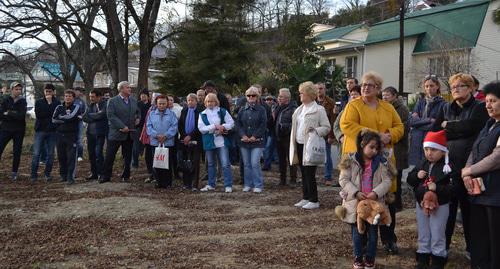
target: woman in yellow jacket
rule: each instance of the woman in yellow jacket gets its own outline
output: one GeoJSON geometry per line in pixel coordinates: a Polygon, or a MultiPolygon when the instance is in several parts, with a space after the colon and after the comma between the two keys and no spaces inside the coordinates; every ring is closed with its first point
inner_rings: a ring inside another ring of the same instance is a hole
{"type": "MultiPolygon", "coordinates": [[[[359,132],[363,129],[367,129],[379,133],[382,141],[385,146],[385,156],[395,164],[395,158],[393,152],[393,145],[399,141],[404,135],[404,126],[397,112],[391,104],[382,100],[377,97],[382,88],[383,81],[380,75],[374,72],[368,72],[363,75],[361,87],[361,97],[360,97],[349,102],[343,111],[340,122],[340,126],[344,136],[344,141],[342,147],[343,154],[356,152],[356,139],[359,132]]],[[[380,228],[381,240],[386,250],[390,254],[397,254],[398,250],[396,243],[397,239],[394,232],[395,220],[395,206],[389,202],[389,209],[393,221],[390,227],[384,226],[380,228]]],[[[396,192],[396,177],[393,177],[390,192],[396,192]]]]}

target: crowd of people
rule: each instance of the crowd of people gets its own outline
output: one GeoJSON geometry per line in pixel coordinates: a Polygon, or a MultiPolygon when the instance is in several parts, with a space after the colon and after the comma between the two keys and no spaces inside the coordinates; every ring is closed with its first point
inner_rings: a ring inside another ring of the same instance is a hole
{"type": "MultiPolygon", "coordinates": [[[[91,90],[85,103],[80,90],[65,90],[62,103],[55,96],[55,87],[51,84],[44,85],[44,97],[35,102],[36,123],[31,166],[31,182],[37,181],[40,161],[45,164],[43,174],[46,181],[51,182],[55,148],[57,152],[60,181],[75,184],[76,163],[83,158],[83,134],[85,129],[90,170],[87,180],[96,180],[100,183],[111,182],[116,154],[120,148],[123,162],[121,181],[129,181],[132,168],[138,168],[143,153],[149,177],[146,182],[155,182],[158,188],[171,188],[175,178],[182,178],[182,187],[187,190],[208,192],[217,190],[217,177],[221,178],[224,192],[233,193],[233,174],[231,165],[239,162],[242,192],[263,193],[265,184],[261,171],[270,169],[273,161],[278,161],[280,186],[297,183],[297,170],[301,171],[302,198],[294,206],[309,210],[320,208],[316,177],[318,166],[324,167],[323,184],[339,186],[345,212],[340,218],[351,225],[354,259],[353,268],[374,268],[379,234],[385,250],[390,254],[398,254],[396,227],[396,214],[403,206],[401,195],[403,170],[411,167],[407,181],[415,192],[418,241],[416,268],[445,268],[459,208],[463,225],[467,254],[473,268],[500,268],[500,186],[500,82],[492,82],[479,89],[479,80],[468,74],[458,73],[448,79],[452,102],[446,102],[442,96],[442,81],[435,75],[425,76],[422,82],[423,92],[411,112],[395,87],[383,87],[383,78],[375,72],[366,72],[358,85],[357,78],[347,78],[347,93],[339,97],[326,95],[325,83],[302,82],[298,88],[300,105],[293,99],[289,88],[279,89],[277,98],[264,94],[261,86],[253,85],[246,90],[244,96],[233,103],[231,96],[219,92],[214,82],[206,81],[197,91],[187,95],[182,106],[175,96],[141,91],[138,101],[133,95],[130,84],[124,80],[117,85],[119,95],[107,98],[98,90],[91,90]],[[363,199],[375,201],[387,209],[391,222],[389,226],[366,223],[366,233],[358,229],[357,207],[363,199]],[[325,144],[320,160],[311,157],[311,148],[322,148],[325,144]],[[206,185],[200,188],[202,177],[200,165],[206,165],[206,185]],[[340,174],[338,180],[332,176],[338,158],[340,174]],[[318,147],[315,137],[322,139],[318,147]]],[[[0,157],[9,141],[13,139],[12,181],[17,180],[26,123],[26,101],[22,95],[23,84],[15,82],[10,85],[10,93],[0,96],[0,157]]]]}

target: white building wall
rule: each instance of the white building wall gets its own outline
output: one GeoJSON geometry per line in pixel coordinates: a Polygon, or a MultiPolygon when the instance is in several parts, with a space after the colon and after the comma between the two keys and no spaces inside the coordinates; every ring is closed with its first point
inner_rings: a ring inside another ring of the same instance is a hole
{"type": "Polygon", "coordinates": [[[342,39],[351,40],[353,40],[363,42],[365,41],[368,35],[368,28],[366,27],[361,27],[343,36],[342,39]]]}
{"type": "Polygon", "coordinates": [[[363,50],[359,50],[358,52],[354,51],[336,53],[333,55],[326,56],[322,56],[322,61],[330,60],[335,59],[336,65],[339,65],[345,67],[346,59],[348,57],[357,57],[357,61],[356,76],[358,78],[360,78],[362,73],[363,67],[363,50]]]}
{"type": "MultiPolygon", "coordinates": [[[[398,88],[399,82],[399,40],[394,40],[390,41],[384,42],[365,46],[365,60],[364,69],[362,72],[374,71],[380,74],[384,80],[383,87],[392,86],[398,88]]],[[[405,49],[404,56],[404,73],[405,77],[404,84],[404,92],[415,92],[415,86],[408,80],[413,63],[412,54],[418,37],[409,37],[405,39],[404,45],[405,49]]]]}
{"type": "Polygon", "coordinates": [[[500,0],[494,0],[490,2],[477,43],[475,48],[472,49],[471,62],[472,67],[471,73],[477,77],[483,85],[491,81],[500,79],[500,25],[495,24],[493,21],[493,11],[500,8],[500,0]]]}

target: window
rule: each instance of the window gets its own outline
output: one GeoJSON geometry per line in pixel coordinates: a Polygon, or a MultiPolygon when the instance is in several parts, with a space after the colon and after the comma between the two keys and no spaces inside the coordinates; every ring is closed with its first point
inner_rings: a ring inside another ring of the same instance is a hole
{"type": "Polygon", "coordinates": [[[448,76],[450,72],[449,63],[449,57],[445,56],[440,56],[442,57],[436,57],[432,58],[428,58],[429,74],[434,74],[440,77],[446,77],[448,76]]]}
{"type": "Polygon", "coordinates": [[[345,73],[346,77],[357,77],[356,70],[357,72],[357,56],[353,56],[351,57],[346,57],[345,62],[345,73]]]}
{"type": "Polygon", "coordinates": [[[329,59],[325,61],[325,62],[327,73],[331,75],[333,72],[334,70],[335,72],[336,59],[329,59]]]}

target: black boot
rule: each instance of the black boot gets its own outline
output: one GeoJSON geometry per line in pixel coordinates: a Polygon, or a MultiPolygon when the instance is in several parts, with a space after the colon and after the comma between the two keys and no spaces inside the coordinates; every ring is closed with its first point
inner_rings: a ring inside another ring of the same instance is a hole
{"type": "Polygon", "coordinates": [[[430,269],[444,269],[445,265],[447,262],[447,257],[444,257],[432,255],[431,256],[432,263],[430,269]]]}
{"type": "Polygon", "coordinates": [[[418,269],[428,269],[429,267],[431,254],[427,253],[418,253],[417,251],[416,256],[416,260],[417,264],[415,268],[418,269]]]}

